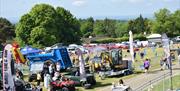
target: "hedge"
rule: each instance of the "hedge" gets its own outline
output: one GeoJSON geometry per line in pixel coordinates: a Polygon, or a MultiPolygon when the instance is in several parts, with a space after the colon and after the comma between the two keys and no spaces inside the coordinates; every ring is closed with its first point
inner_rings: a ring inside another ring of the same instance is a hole
{"type": "MultiPolygon", "coordinates": [[[[125,41],[129,41],[129,37],[122,37],[120,38],[105,38],[101,39],[91,40],[91,43],[117,43],[125,41]]],[[[133,36],[135,37],[132,39],[137,40],[143,41],[148,39],[147,38],[143,36],[133,36]]]]}

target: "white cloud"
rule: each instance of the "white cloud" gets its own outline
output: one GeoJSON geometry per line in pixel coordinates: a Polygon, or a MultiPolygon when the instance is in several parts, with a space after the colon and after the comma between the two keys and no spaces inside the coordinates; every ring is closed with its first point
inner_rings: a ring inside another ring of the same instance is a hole
{"type": "Polygon", "coordinates": [[[74,0],[72,3],[72,5],[77,6],[82,6],[86,4],[86,1],[84,0],[74,0]]]}
{"type": "Polygon", "coordinates": [[[138,3],[143,1],[145,0],[127,0],[131,3],[138,3]]]}

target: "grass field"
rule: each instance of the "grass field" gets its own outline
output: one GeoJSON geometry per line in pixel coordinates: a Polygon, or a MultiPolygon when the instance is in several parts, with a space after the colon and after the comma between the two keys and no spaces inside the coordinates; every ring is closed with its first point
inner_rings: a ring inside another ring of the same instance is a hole
{"type": "MultiPolygon", "coordinates": [[[[114,83],[118,82],[119,79],[127,79],[135,76],[139,74],[143,73],[143,71],[140,67],[142,64],[143,66],[143,61],[147,58],[151,60],[151,64],[150,71],[154,70],[158,68],[160,68],[160,61],[161,59],[164,55],[163,48],[159,48],[155,49],[154,53],[153,50],[151,48],[147,48],[147,49],[142,48],[138,53],[137,51],[137,56],[135,60],[137,60],[137,61],[133,63],[133,67],[135,68],[134,72],[135,73],[127,76],[123,76],[111,78],[106,78],[105,80],[101,80],[98,76],[96,77],[97,83],[97,85],[92,88],[94,89],[85,90],[88,91],[97,91],[99,88],[99,90],[104,87],[112,84],[112,82],[116,82],[114,83]],[[141,59],[139,54],[142,50],[143,51],[146,50],[146,54],[147,53],[143,59],[141,59]],[[157,52],[157,56],[156,54],[157,52]]],[[[123,50],[123,57],[126,57],[124,56],[129,57],[130,55],[131,54],[127,52],[127,50],[123,50]]],[[[78,91],[84,91],[85,89],[81,87],[77,87],[78,91]]],[[[156,91],[160,91],[162,90],[158,90],[156,91]]]]}
{"type": "MultiPolygon", "coordinates": [[[[137,55],[135,60],[138,60],[134,62],[133,61],[133,66],[135,70],[134,69],[134,74],[133,74],[126,76],[122,76],[110,78],[106,78],[105,80],[101,80],[99,76],[97,75],[96,74],[96,79],[97,83],[93,88],[88,90],[86,88],[86,91],[97,91],[97,90],[102,88],[106,86],[108,86],[112,84],[112,82],[118,82],[119,79],[126,79],[131,78],[137,75],[142,73],[143,71],[140,67],[142,64],[143,66],[143,61],[147,58],[151,60],[150,62],[151,64],[150,71],[154,70],[155,69],[160,68],[160,60],[163,56],[164,55],[163,52],[163,48],[156,48],[153,52],[153,49],[149,48],[141,48],[143,49],[139,49],[141,50],[137,52],[137,55]],[[146,51],[145,57],[142,59],[141,59],[139,54],[141,54],[139,53],[144,51],[146,51]]],[[[130,57],[130,53],[128,52],[126,51],[128,50],[123,50],[123,57],[130,57]]],[[[76,87],[78,91],[84,91],[85,89],[81,87],[76,87]]],[[[45,89],[42,91],[46,91],[45,89]]]]}

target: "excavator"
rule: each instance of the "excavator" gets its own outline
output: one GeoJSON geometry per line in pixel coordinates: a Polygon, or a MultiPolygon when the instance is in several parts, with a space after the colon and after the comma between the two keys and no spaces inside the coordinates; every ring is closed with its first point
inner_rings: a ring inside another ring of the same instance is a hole
{"type": "Polygon", "coordinates": [[[111,76],[115,76],[123,74],[126,75],[132,73],[132,61],[130,60],[123,60],[122,57],[122,50],[120,49],[110,49],[112,50],[106,51],[101,52],[100,59],[102,59],[97,62],[94,62],[90,64],[93,65],[94,68],[92,68],[99,72],[99,75],[103,77],[104,78],[103,76],[106,76],[104,77],[109,76],[107,77],[111,76]]]}

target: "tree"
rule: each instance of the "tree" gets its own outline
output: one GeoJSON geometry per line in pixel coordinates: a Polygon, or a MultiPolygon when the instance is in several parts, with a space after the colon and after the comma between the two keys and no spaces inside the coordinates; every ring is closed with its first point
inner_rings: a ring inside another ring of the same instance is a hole
{"type": "Polygon", "coordinates": [[[128,31],[129,33],[128,28],[128,23],[126,22],[118,22],[116,25],[115,33],[117,37],[129,36],[127,35],[129,35],[128,31]]]}
{"type": "Polygon", "coordinates": [[[74,18],[72,14],[68,11],[63,8],[59,7],[55,8],[47,4],[37,4],[32,8],[30,12],[22,16],[16,28],[16,40],[22,45],[31,45],[35,47],[40,47],[50,46],[54,44],[54,43],[61,42],[66,44],[80,41],[80,39],[77,35],[79,34],[79,24],[76,18],[74,18]]]}
{"type": "Polygon", "coordinates": [[[90,18],[88,18],[85,20],[80,20],[81,27],[80,28],[81,32],[83,36],[83,37],[87,37],[91,35],[92,35],[94,24],[94,20],[91,16],[90,18]]]}
{"type": "Polygon", "coordinates": [[[172,22],[173,30],[172,28],[173,32],[173,35],[180,35],[180,10],[176,10],[178,11],[174,11],[176,12],[172,15],[172,19],[173,23],[172,22]]]}
{"type": "Polygon", "coordinates": [[[170,10],[163,8],[165,9],[161,9],[157,12],[155,12],[155,16],[156,20],[153,24],[152,30],[154,31],[152,32],[159,33],[165,33],[170,37],[174,37],[174,35],[176,35],[180,34],[180,27],[179,29],[180,21],[179,23],[180,15],[179,10],[177,10],[174,14],[169,11],[170,10]]]}
{"type": "Polygon", "coordinates": [[[12,40],[15,36],[14,25],[11,24],[10,21],[7,20],[7,19],[0,17],[0,43],[5,43],[7,39],[8,40],[12,40]]]}
{"type": "Polygon", "coordinates": [[[59,32],[61,36],[61,42],[66,43],[64,44],[76,43],[80,43],[80,34],[81,36],[80,28],[80,24],[78,20],[68,11],[61,7],[57,7],[56,11],[59,18],[58,22],[59,21],[61,21],[62,25],[60,27],[60,24],[58,29],[62,29],[62,32],[59,32]]]}
{"type": "Polygon", "coordinates": [[[116,20],[114,20],[106,18],[107,19],[101,20],[96,20],[94,24],[94,29],[93,29],[95,34],[98,35],[102,35],[110,37],[116,37],[115,31],[116,27],[116,20]]]}
{"type": "Polygon", "coordinates": [[[143,34],[145,32],[149,33],[150,29],[150,25],[149,27],[150,24],[148,19],[147,18],[143,18],[141,14],[139,17],[134,20],[130,20],[128,23],[128,30],[131,30],[133,33],[138,34],[143,34]]]}

